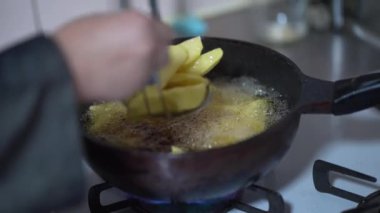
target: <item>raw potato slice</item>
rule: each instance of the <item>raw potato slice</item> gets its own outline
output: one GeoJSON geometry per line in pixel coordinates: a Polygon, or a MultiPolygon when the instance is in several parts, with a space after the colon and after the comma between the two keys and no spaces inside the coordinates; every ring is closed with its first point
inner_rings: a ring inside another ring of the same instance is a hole
{"type": "Polygon", "coordinates": [[[185,67],[182,71],[182,72],[195,73],[199,75],[204,75],[206,74],[216,66],[219,62],[223,55],[223,51],[221,48],[217,48],[201,55],[197,60],[185,67]]]}
{"type": "Polygon", "coordinates": [[[177,45],[184,47],[183,48],[187,50],[188,57],[183,66],[186,66],[192,63],[199,58],[203,49],[203,45],[200,37],[194,37],[196,38],[189,39],[177,45]]]}
{"type": "Polygon", "coordinates": [[[170,111],[176,113],[185,112],[194,109],[198,107],[202,104],[206,97],[208,86],[209,83],[207,79],[202,79],[204,82],[197,84],[179,87],[175,87],[164,91],[164,97],[170,111]]]}
{"type": "MultiPolygon", "coordinates": [[[[168,111],[172,113],[178,113],[187,111],[196,108],[201,105],[206,97],[207,88],[209,81],[199,76],[197,84],[195,81],[190,85],[178,86],[162,90],[163,98],[168,111]]],[[[147,96],[147,100],[150,112],[149,112],[147,107],[145,105],[144,97],[142,92],[139,93],[129,101],[128,106],[128,117],[137,117],[146,115],[151,114],[155,115],[164,113],[164,106],[161,100],[158,92],[155,86],[148,86],[145,90],[147,96]]]]}
{"type": "Polygon", "coordinates": [[[200,56],[203,46],[200,36],[185,41],[177,45],[171,45],[169,48],[169,64],[161,70],[159,74],[161,85],[148,86],[144,87],[147,98],[145,99],[142,90],[130,99],[124,102],[128,108],[128,117],[137,117],[151,114],[156,115],[163,114],[165,111],[165,106],[167,111],[174,114],[192,110],[198,107],[202,104],[207,95],[209,82],[208,79],[202,76],[212,69],[220,60],[224,52],[219,48],[213,50],[200,56]],[[164,104],[161,99],[157,86],[162,90],[164,104]],[[184,70],[186,72],[180,72],[184,70]]]}
{"type": "Polygon", "coordinates": [[[188,57],[187,51],[182,46],[176,45],[172,45],[170,46],[169,47],[169,53],[168,51],[169,57],[169,62],[165,67],[161,69],[159,74],[160,78],[161,88],[165,87],[166,84],[172,77],[187,59],[188,57]]]}
{"type": "Polygon", "coordinates": [[[164,89],[169,89],[174,87],[178,87],[192,85],[201,83],[206,82],[204,78],[201,76],[197,74],[191,73],[175,73],[170,81],[169,81],[164,89]]]}

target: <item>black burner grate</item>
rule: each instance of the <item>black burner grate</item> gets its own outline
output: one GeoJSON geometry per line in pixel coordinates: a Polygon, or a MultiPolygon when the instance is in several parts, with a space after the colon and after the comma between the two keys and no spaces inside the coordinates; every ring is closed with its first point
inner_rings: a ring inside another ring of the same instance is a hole
{"type": "Polygon", "coordinates": [[[329,173],[334,172],[338,174],[349,176],[357,178],[371,182],[376,182],[376,178],[356,171],[321,160],[317,160],[314,164],[313,169],[313,177],[314,185],[317,190],[321,192],[330,194],[358,203],[358,205],[356,208],[343,211],[343,213],[380,213],[380,190],[376,191],[365,197],[336,187],[331,184],[329,178],[329,173]]]}
{"type": "Polygon", "coordinates": [[[133,198],[128,198],[125,200],[106,205],[102,205],[100,199],[101,193],[113,187],[107,183],[101,183],[90,188],[88,195],[89,208],[92,213],[106,213],[113,212],[124,209],[129,211],[127,212],[144,213],[164,213],[173,212],[190,213],[194,212],[199,213],[225,213],[235,209],[240,211],[250,213],[281,213],[285,212],[285,207],[284,202],[280,194],[260,186],[252,185],[244,189],[244,193],[248,191],[266,199],[269,205],[268,212],[254,207],[242,201],[241,197],[237,196],[228,200],[217,202],[193,203],[189,204],[183,203],[155,204],[149,203],[133,198]]]}

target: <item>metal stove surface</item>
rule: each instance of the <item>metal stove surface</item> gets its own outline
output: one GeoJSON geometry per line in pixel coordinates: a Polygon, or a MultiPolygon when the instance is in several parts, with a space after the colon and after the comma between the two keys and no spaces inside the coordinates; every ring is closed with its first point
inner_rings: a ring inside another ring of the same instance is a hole
{"type": "MultiPolygon", "coordinates": [[[[322,159],[375,177],[380,177],[380,113],[374,108],[348,116],[338,117],[323,115],[308,115],[303,117],[301,123],[299,131],[292,147],[283,160],[271,174],[263,181],[265,186],[278,191],[283,197],[285,201],[289,206],[292,212],[298,213],[339,212],[355,207],[357,203],[346,200],[316,191],[313,184],[312,170],[314,161],[318,159],[322,159]]],[[[341,187],[361,195],[365,196],[376,190],[380,189],[380,183],[363,183],[354,179],[347,179],[339,178],[334,180],[334,185],[341,187]]]]}

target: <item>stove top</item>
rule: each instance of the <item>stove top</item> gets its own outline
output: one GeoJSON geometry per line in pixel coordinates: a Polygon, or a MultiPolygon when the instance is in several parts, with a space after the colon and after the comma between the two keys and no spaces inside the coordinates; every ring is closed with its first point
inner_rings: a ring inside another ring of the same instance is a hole
{"type": "Polygon", "coordinates": [[[271,213],[281,213],[285,212],[284,202],[282,198],[278,193],[256,185],[250,185],[240,192],[236,193],[233,197],[227,197],[219,200],[191,203],[184,203],[152,201],[144,200],[126,195],[123,200],[104,205],[101,201],[102,193],[113,187],[108,183],[101,183],[91,187],[88,193],[88,200],[89,208],[92,213],[108,213],[123,210],[138,213],[164,213],[171,212],[175,213],[179,212],[184,213],[188,212],[201,213],[220,213],[229,212],[233,210],[237,210],[241,212],[252,213],[270,212],[271,213]],[[248,194],[260,197],[264,199],[268,202],[268,210],[266,211],[257,208],[249,204],[249,200],[246,200],[246,195],[248,194]]]}
{"type": "MultiPolygon", "coordinates": [[[[164,213],[168,212],[179,213],[190,213],[194,212],[199,213],[223,213],[235,211],[250,213],[284,213],[292,210],[287,209],[282,196],[278,193],[258,185],[252,184],[234,195],[215,200],[209,201],[189,203],[165,202],[146,200],[125,194],[124,199],[119,201],[104,205],[101,200],[102,193],[111,188],[113,188],[111,184],[107,182],[95,185],[90,188],[88,194],[88,202],[89,208],[92,213],[109,213],[121,210],[128,210],[135,213],[164,213]],[[250,203],[259,197],[267,201],[268,205],[267,210],[260,209],[250,203]],[[255,196],[255,199],[247,199],[248,193],[251,198],[255,196]]],[[[357,171],[322,160],[315,160],[313,167],[313,181],[315,189],[320,192],[330,194],[357,203],[356,207],[341,211],[343,213],[380,213],[380,188],[366,196],[362,196],[351,191],[337,187],[334,183],[337,178],[344,178],[353,180],[361,184],[373,183],[377,181],[375,177],[364,174],[357,171]]]]}
{"type": "MultiPolygon", "coordinates": [[[[303,115],[301,119],[300,127],[294,142],[291,148],[285,157],[267,178],[258,183],[279,192],[290,207],[290,212],[301,213],[318,213],[322,212],[331,213],[339,212],[356,207],[358,203],[352,201],[321,193],[314,188],[313,177],[313,166],[315,161],[319,159],[376,177],[380,177],[380,114],[377,109],[373,108],[350,115],[341,116],[325,115],[303,115]]],[[[339,178],[335,176],[336,172],[332,172],[329,177],[334,179],[334,185],[364,197],[375,191],[380,189],[380,184],[366,181],[365,183],[352,178],[339,178]]]]}

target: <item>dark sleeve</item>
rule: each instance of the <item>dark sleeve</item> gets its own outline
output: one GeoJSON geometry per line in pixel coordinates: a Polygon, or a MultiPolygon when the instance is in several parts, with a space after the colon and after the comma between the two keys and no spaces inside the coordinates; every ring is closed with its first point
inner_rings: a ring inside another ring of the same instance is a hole
{"type": "Polygon", "coordinates": [[[78,118],[74,91],[67,66],[58,48],[52,40],[43,36],[39,36],[0,53],[0,186],[0,212],[45,212],[76,203],[82,197],[83,189],[83,176],[81,166],[81,151],[78,118]]]}

